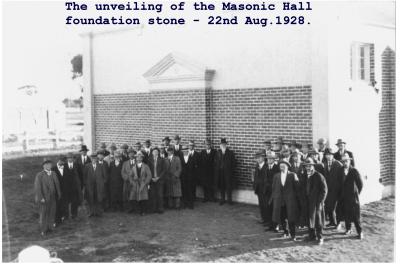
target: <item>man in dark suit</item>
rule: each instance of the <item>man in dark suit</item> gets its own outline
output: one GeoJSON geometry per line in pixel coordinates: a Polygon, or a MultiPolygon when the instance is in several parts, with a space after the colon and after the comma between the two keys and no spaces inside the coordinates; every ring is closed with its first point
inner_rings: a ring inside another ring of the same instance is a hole
{"type": "Polygon", "coordinates": [[[266,225],[268,221],[267,218],[267,203],[265,191],[264,189],[266,180],[267,180],[267,167],[265,159],[266,159],[266,154],[264,150],[261,150],[255,154],[256,163],[253,174],[253,189],[258,198],[258,204],[260,212],[261,219],[259,223],[266,225]]]}
{"type": "Polygon", "coordinates": [[[83,189],[83,170],[86,164],[92,163],[90,157],[87,156],[87,153],[89,150],[86,145],[82,145],[80,151],[79,149],[80,155],[81,156],[77,157],[75,164],[76,163],[78,175],[80,180],[81,185],[81,189],[83,189]]]}
{"type": "Polygon", "coordinates": [[[122,162],[124,162],[128,160],[129,160],[129,156],[128,151],[129,146],[125,143],[123,144],[122,144],[120,148],[121,150],[121,156],[122,162]]]}
{"type": "Polygon", "coordinates": [[[65,218],[69,218],[69,208],[71,208],[71,218],[74,219],[77,217],[78,210],[78,206],[82,203],[82,196],[81,185],[80,180],[78,175],[77,166],[74,162],[74,157],[72,153],[67,153],[67,162],[64,166],[65,186],[65,197],[66,209],[65,218]]]}
{"type": "Polygon", "coordinates": [[[102,168],[103,171],[105,176],[104,179],[104,189],[103,206],[103,210],[107,212],[110,207],[110,188],[109,175],[110,171],[109,170],[109,166],[105,160],[104,159],[106,154],[104,150],[99,150],[97,153],[98,162],[98,166],[102,168]]]}
{"type": "Polygon", "coordinates": [[[342,170],[343,165],[338,161],[333,158],[334,154],[331,148],[327,148],[325,151],[325,157],[324,170],[325,170],[324,174],[327,184],[328,188],[328,192],[327,197],[325,201],[325,212],[329,219],[329,223],[328,226],[333,226],[337,227],[338,224],[336,216],[336,209],[338,201],[339,194],[341,193],[341,185],[340,181],[342,170]]]}
{"type": "Polygon", "coordinates": [[[175,135],[174,139],[174,143],[173,148],[174,146],[174,155],[181,158],[182,154],[182,146],[180,142],[181,142],[181,137],[179,135],[175,135]]]}
{"type": "MultiPolygon", "coordinates": [[[[168,147],[170,147],[170,143],[171,141],[169,137],[167,136],[165,137],[164,137],[162,141],[163,141],[165,153],[166,154],[168,154],[168,147]]],[[[165,155],[167,156],[169,155],[165,155]]]]}
{"type": "Polygon", "coordinates": [[[159,149],[157,147],[152,150],[152,155],[149,157],[148,162],[149,167],[152,174],[152,177],[150,185],[150,192],[149,196],[152,207],[151,207],[153,211],[162,214],[164,211],[164,190],[166,170],[166,162],[165,158],[160,157],[159,153],[159,149]]]}
{"type": "Polygon", "coordinates": [[[308,223],[309,235],[308,240],[312,241],[313,240],[317,239],[319,245],[323,245],[323,231],[325,214],[324,211],[324,202],[328,192],[328,188],[324,176],[316,170],[315,170],[314,166],[316,165],[315,161],[311,158],[307,158],[304,164],[306,171],[306,175],[307,179],[305,184],[307,204],[308,215],[308,223]]]}
{"type": "Polygon", "coordinates": [[[104,143],[103,141],[100,145],[100,149],[98,150],[101,150],[105,158],[106,157],[111,153],[107,150],[107,148],[105,141],[104,143]]]}
{"type": "Polygon", "coordinates": [[[229,204],[233,204],[232,198],[233,174],[236,164],[235,157],[233,151],[227,148],[227,142],[225,138],[221,138],[220,148],[217,152],[215,158],[214,167],[215,165],[215,186],[220,188],[221,194],[221,198],[220,205],[224,204],[226,200],[225,196],[227,195],[227,199],[229,204]]]}
{"type": "Polygon", "coordinates": [[[357,237],[359,239],[363,239],[363,235],[361,225],[360,201],[359,196],[362,190],[363,186],[363,182],[360,174],[356,168],[351,165],[352,159],[348,153],[345,153],[342,157],[343,168],[341,181],[342,185],[341,199],[343,202],[344,217],[346,230],[345,234],[350,236],[351,232],[351,224],[353,221],[355,226],[358,234],[357,237]]]}
{"type": "Polygon", "coordinates": [[[321,138],[317,141],[318,147],[318,151],[320,156],[319,156],[321,160],[318,162],[324,163],[326,162],[326,158],[325,155],[328,148],[327,145],[327,139],[325,138],[321,138]]]}
{"type": "Polygon", "coordinates": [[[320,174],[324,174],[325,173],[324,166],[323,164],[319,162],[320,160],[318,149],[314,148],[308,152],[308,158],[312,158],[313,159],[315,163],[314,167],[320,174]]]}
{"type": "Polygon", "coordinates": [[[211,201],[215,201],[215,197],[213,185],[214,183],[214,161],[216,150],[212,148],[210,139],[206,139],[205,142],[206,148],[201,151],[200,156],[200,161],[201,167],[200,165],[201,175],[201,183],[203,187],[204,195],[203,203],[204,202],[211,201]]]}
{"type": "Polygon", "coordinates": [[[299,204],[299,220],[298,225],[301,227],[306,227],[308,224],[307,207],[306,190],[302,188],[305,187],[306,180],[305,169],[303,165],[302,159],[304,155],[297,149],[293,152],[292,157],[293,161],[291,164],[291,168],[290,166],[289,171],[296,173],[297,176],[299,180],[299,188],[297,193],[297,197],[299,204]]]}
{"type": "Polygon", "coordinates": [[[196,181],[198,173],[199,165],[199,155],[194,149],[194,142],[189,140],[189,148],[183,145],[181,148],[183,160],[182,171],[181,175],[182,189],[182,195],[183,207],[187,207],[190,209],[194,208],[195,195],[196,181]]]}
{"type": "Polygon", "coordinates": [[[56,226],[60,225],[64,220],[66,218],[67,212],[67,183],[64,176],[65,156],[61,155],[60,155],[55,166],[52,169],[55,173],[57,177],[59,183],[61,194],[60,199],[57,200],[56,205],[56,211],[55,222],[56,226]]]}
{"type": "Polygon", "coordinates": [[[271,152],[272,145],[270,140],[266,140],[263,142],[264,150],[265,154],[267,154],[270,150],[271,152]]]}
{"type": "MultiPolygon", "coordinates": [[[[275,152],[271,151],[269,151],[266,156],[267,162],[267,169],[266,167],[267,173],[266,179],[264,182],[264,194],[266,201],[267,202],[270,200],[272,195],[272,189],[273,179],[275,174],[280,172],[280,169],[276,162],[276,156],[275,152]]],[[[266,206],[266,211],[265,209],[266,217],[265,215],[266,221],[266,222],[265,226],[269,226],[268,231],[276,231],[280,229],[272,222],[272,220],[273,208],[271,204],[267,203],[266,206]]]]}
{"type": "Polygon", "coordinates": [[[144,147],[142,151],[142,152],[144,155],[143,162],[147,164],[148,164],[149,157],[152,155],[151,141],[149,139],[145,141],[144,147]]]}
{"type": "Polygon", "coordinates": [[[272,194],[270,199],[268,203],[273,205],[273,214],[272,219],[275,224],[281,224],[284,232],[283,236],[286,237],[291,236],[292,240],[296,241],[296,224],[298,217],[298,203],[296,198],[298,183],[298,179],[295,173],[288,171],[290,165],[288,161],[284,160],[280,160],[279,163],[280,172],[275,174],[274,177],[272,187],[272,194]]]}
{"type": "Polygon", "coordinates": [[[348,154],[348,155],[351,159],[351,166],[354,167],[355,167],[355,163],[353,153],[350,151],[346,149],[346,141],[345,143],[342,139],[338,139],[336,146],[338,147],[338,151],[334,154],[334,158],[339,161],[341,161],[341,159],[344,154],[348,154]]]}
{"type": "MultiPolygon", "coordinates": [[[[98,161],[97,154],[91,154],[91,160],[92,160],[90,164],[86,164],[84,170],[84,181],[85,193],[87,193],[87,197],[89,208],[89,217],[97,216],[101,216],[103,211],[102,206],[103,201],[104,197],[104,192],[105,182],[108,177],[108,173],[106,172],[104,167],[100,165],[98,161]]],[[[105,162],[102,163],[105,164],[105,162]]]]}

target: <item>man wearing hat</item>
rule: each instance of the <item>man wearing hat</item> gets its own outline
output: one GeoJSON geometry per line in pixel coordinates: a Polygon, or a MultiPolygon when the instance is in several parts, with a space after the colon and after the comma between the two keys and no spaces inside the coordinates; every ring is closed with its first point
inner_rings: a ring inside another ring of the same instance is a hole
{"type": "Polygon", "coordinates": [[[44,236],[48,232],[52,231],[55,218],[56,210],[56,201],[61,198],[61,192],[58,179],[55,173],[51,171],[52,165],[52,161],[46,159],[42,164],[43,170],[36,175],[34,183],[35,197],[35,201],[39,206],[39,220],[41,235],[44,236]]]}
{"type": "Polygon", "coordinates": [[[360,205],[359,194],[361,193],[363,186],[363,181],[360,174],[356,168],[351,165],[352,159],[348,153],[343,153],[342,160],[343,166],[341,179],[342,187],[341,197],[340,200],[342,200],[343,210],[344,217],[346,230],[345,234],[350,236],[351,232],[351,223],[353,222],[355,226],[358,235],[357,236],[358,239],[363,239],[363,235],[360,220],[361,222],[360,205]]]}
{"type": "Polygon", "coordinates": [[[352,152],[347,150],[346,147],[346,142],[341,139],[338,139],[336,146],[338,147],[338,151],[334,154],[334,158],[339,161],[341,161],[342,156],[347,153],[348,155],[351,159],[351,166],[354,167],[355,165],[354,157],[352,152]]]}
{"type": "Polygon", "coordinates": [[[65,156],[61,154],[58,158],[56,165],[52,168],[52,171],[55,172],[56,176],[57,176],[61,192],[61,196],[59,200],[57,200],[56,207],[56,214],[55,223],[57,226],[61,224],[64,220],[66,218],[67,210],[67,183],[66,179],[64,175],[64,168],[66,160],[65,156]]]}
{"type": "Polygon", "coordinates": [[[329,223],[328,226],[333,226],[337,227],[338,224],[336,216],[336,209],[338,201],[339,194],[341,193],[341,182],[340,182],[342,170],[343,165],[338,161],[334,159],[334,154],[332,148],[326,148],[325,152],[324,175],[327,183],[328,191],[327,197],[325,201],[325,212],[329,219],[329,223]]]}
{"type": "Polygon", "coordinates": [[[142,144],[139,142],[138,142],[134,145],[134,149],[136,152],[136,154],[142,150],[142,144]]]}
{"type": "Polygon", "coordinates": [[[272,142],[272,151],[273,151],[277,154],[279,154],[282,148],[283,138],[284,137],[277,137],[277,139],[272,141],[271,144],[272,142]]]}
{"type": "Polygon", "coordinates": [[[104,168],[98,161],[98,156],[96,153],[91,155],[91,163],[85,165],[84,172],[84,182],[85,192],[87,195],[87,199],[89,207],[89,217],[97,216],[101,216],[103,211],[102,207],[104,196],[105,190],[104,192],[105,184],[106,180],[108,179],[108,175],[104,168]]]}
{"type": "Polygon", "coordinates": [[[295,173],[288,171],[290,165],[288,161],[284,160],[280,160],[278,164],[281,172],[275,174],[273,179],[272,190],[272,194],[270,199],[268,203],[273,205],[273,210],[272,221],[276,224],[280,223],[284,232],[284,237],[290,236],[295,242],[296,238],[296,232],[295,234],[296,223],[298,219],[298,210],[297,193],[298,179],[295,173]]]}
{"type": "Polygon", "coordinates": [[[65,191],[63,195],[65,200],[66,206],[65,218],[68,218],[70,216],[69,212],[69,208],[71,208],[71,218],[74,219],[77,217],[78,210],[78,206],[82,203],[82,196],[83,198],[81,187],[82,185],[80,181],[76,164],[74,162],[74,158],[73,153],[67,153],[67,162],[64,166],[65,191]]]}
{"type": "Polygon", "coordinates": [[[308,157],[306,158],[311,158],[313,159],[315,163],[314,167],[319,173],[324,174],[325,170],[324,169],[324,165],[318,161],[320,161],[319,155],[320,156],[318,149],[314,148],[308,152],[308,157]]]}
{"type": "Polygon", "coordinates": [[[170,139],[167,135],[166,137],[164,137],[162,141],[163,141],[165,152],[167,155],[168,150],[167,150],[170,145],[171,140],[170,139]]]}
{"type": "Polygon", "coordinates": [[[324,176],[317,171],[316,171],[314,167],[316,163],[312,158],[307,158],[304,164],[306,171],[306,180],[305,185],[307,204],[307,210],[309,234],[308,240],[318,240],[318,244],[321,245],[323,244],[323,231],[325,215],[324,210],[324,202],[328,192],[328,188],[324,176]]]}
{"type": "Polygon", "coordinates": [[[124,144],[122,144],[120,148],[121,150],[121,158],[124,163],[126,161],[129,160],[129,158],[128,151],[127,151],[129,147],[125,142],[124,144]]]}
{"type": "Polygon", "coordinates": [[[110,150],[109,154],[104,158],[104,161],[106,161],[108,166],[110,166],[110,164],[113,160],[114,158],[114,154],[117,149],[116,145],[115,143],[111,143],[109,148],[110,150]]]}
{"type": "Polygon", "coordinates": [[[109,179],[110,197],[110,206],[112,211],[123,211],[123,200],[122,202],[123,188],[124,180],[122,177],[122,169],[123,163],[122,159],[121,154],[120,152],[114,152],[114,159],[110,164],[110,175],[109,179]]]}
{"type": "Polygon", "coordinates": [[[144,157],[143,162],[147,164],[148,164],[148,160],[149,158],[152,154],[151,142],[150,140],[146,140],[144,145],[144,149],[142,151],[144,155],[144,157]]]}
{"type": "Polygon", "coordinates": [[[317,142],[318,147],[318,151],[320,155],[320,161],[321,163],[325,163],[326,162],[326,158],[325,155],[328,147],[327,146],[327,139],[325,138],[320,138],[317,142]]]}
{"type": "Polygon", "coordinates": [[[81,185],[81,189],[83,189],[83,173],[85,165],[91,163],[91,161],[90,157],[87,156],[87,153],[89,150],[86,145],[82,145],[80,151],[79,149],[80,155],[81,156],[77,157],[76,162],[78,174],[80,181],[81,185]]]}
{"type": "Polygon", "coordinates": [[[273,178],[275,174],[280,172],[279,166],[277,165],[276,160],[276,155],[274,151],[269,151],[266,156],[267,164],[266,170],[267,172],[266,180],[264,182],[264,188],[263,188],[266,201],[266,208],[265,212],[266,226],[269,225],[268,231],[272,231],[277,229],[277,225],[273,224],[272,220],[273,206],[267,202],[271,199],[272,192],[272,188],[273,178]]]}
{"type": "Polygon", "coordinates": [[[217,152],[215,158],[215,178],[216,184],[215,186],[220,188],[221,194],[221,198],[220,205],[224,204],[226,200],[225,195],[227,195],[228,204],[232,204],[233,173],[236,165],[235,157],[233,151],[227,147],[227,142],[225,138],[221,138],[220,148],[217,152]]]}
{"type": "Polygon", "coordinates": [[[180,144],[181,140],[181,137],[179,135],[175,135],[174,139],[174,143],[173,148],[174,146],[174,155],[180,157],[181,157],[182,153],[181,151],[182,149],[182,145],[180,144]]]}
{"type": "Polygon", "coordinates": [[[127,151],[128,153],[129,159],[123,163],[121,173],[123,180],[122,200],[124,209],[130,212],[132,212],[135,210],[133,205],[129,202],[129,198],[131,189],[131,185],[129,179],[133,169],[136,165],[135,158],[136,152],[133,148],[129,148],[127,151]]]}
{"type": "Polygon", "coordinates": [[[181,146],[181,149],[183,160],[181,177],[182,197],[182,206],[185,208],[193,209],[194,207],[195,196],[196,182],[198,172],[199,164],[199,160],[198,153],[194,149],[194,142],[189,140],[189,147],[185,146],[181,146]]]}
{"type": "Polygon", "coordinates": [[[267,225],[268,220],[267,215],[267,204],[264,187],[265,187],[265,183],[267,179],[267,167],[268,169],[265,159],[266,159],[266,155],[264,150],[259,150],[255,155],[256,161],[256,165],[254,169],[253,176],[253,187],[254,191],[258,198],[258,202],[260,213],[261,219],[259,222],[264,225],[267,225]]]}
{"type": "Polygon", "coordinates": [[[269,140],[267,140],[263,142],[263,146],[265,154],[267,154],[270,150],[271,152],[272,144],[270,140],[269,140]]]}
{"type": "Polygon", "coordinates": [[[168,199],[168,208],[180,209],[180,199],[182,196],[181,182],[180,177],[181,177],[182,167],[181,161],[178,157],[174,155],[174,148],[170,145],[167,150],[168,152],[168,156],[166,160],[167,162],[167,180],[166,178],[167,184],[166,196],[168,199]]]}
{"type": "Polygon", "coordinates": [[[205,149],[202,150],[200,154],[200,163],[201,179],[201,183],[203,188],[204,196],[203,202],[211,201],[215,201],[214,186],[213,188],[214,182],[214,162],[216,151],[213,147],[212,149],[211,140],[206,138],[205,143],[205,149]]]}
{"type": "Polygon", "coordinates": [[[104,157],[107,157],[110,153],[107,149],[106,143],[104,142],[103,141],[100,145],[100,149],[99,150],[103,151],[104,157]]]}
{"type": "Polygon", "coordinates": [[[149,200],[151,204],[152,211],[161,214],[164,212],[164,194],[166,169],[166,160],[160,157],[159,152],[159,148],[155,147],[157,148],[152,149],[152,153],[148,160],[148,163],[152,176],[150,184],[149,200]]]}

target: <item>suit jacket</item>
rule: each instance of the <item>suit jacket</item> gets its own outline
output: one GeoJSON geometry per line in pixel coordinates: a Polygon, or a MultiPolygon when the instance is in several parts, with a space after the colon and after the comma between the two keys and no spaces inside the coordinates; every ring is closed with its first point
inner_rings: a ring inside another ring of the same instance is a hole
{"type": "Polygon", "coordinates": [[[175,145],[172,145],[172,146],[174,149],[174,155],[180,157],[182,154],[182,150],[181,152],[182,148],[182,146],[183,145],[179,144],[179,149],[177,150],[175,149],[175,145]]]}
{"type": "Polygon", "coordinates": [[[254,176],[253,187],[255,194],[260,195],[264,194],[264,191],[265,183],[267,180],[268,167],[266,162],[265,161],[261,169],[259,168],[259,164],[257,163],[254,169],[254,176]]]}
{"type": "Polygon", "coordinates": [[[123,192],[122,190],[123,196],[122,194],[123,201],[128,201],[130,196],[131,188],[131,184],[129,180],[130,176],[132,173],[132,169],[135,165],[136,167],[136,163],[135,163],[132,168],[130,162],[131,163],[130,159],[129,159],[123,163],[122,168],[121,174],[124,182],[123,185],[123,192]]]}
{"type": "Polygon", "coordinates": [[[318,224],[323,227],[324,225],[324,220],[325,216],[324,209],[324,202],[328,193],[328,188],[324,176],[317,171],[308,178],[306,175],[306,191],[308,211],[308,220],[310,228],[314,228],[318,224]]]}
{"type": "Polygon", "coordinates": [[[96,168],[94,171],[92,163],[88,164],[85,165],[84,172],[84,181],[85,191],[87,194],[87,198],[89,203],[93,203],[94,201],[101,202],[102,202],[104,195],[105,190],[104,189],[105,183],[108,177],[108,172],[106,172],[106,168],[102,166],[97,162],[96,163],[96,168]],[[95,196],[95,191],[97,194],[97,196],[95,196]]]}
{"type": "Polygon", "coordinates": [[[79,178],[77,166],[75,163],[72,163],[72,169],[69,168],[68,164],[67,162],[64,166],[64,176],[65,182],[66,200],[69,202],[81,202],[82,200],[82,194],[81,189],[82,185],[79,178]]]}
{"type": "MultiPolygon", "coordinates": [[[[354,167],[355,167],[355,163],[353,155],[353,153],[347,150],[346,150],[343,152],[348,154],[350,158],[352,158],[351,162],[351,166],[354,167]]],[[[334,155],[334,159],[335,159],[339,161],[341,161],[341,155],[339,151],[339,149],[334,155]]]]}
{"type": "Polygon", "coordinates": [[[201,181],[202,185],[211,185],[213,184],[214,174],[214,162],[216,151],[215,149],[211,149],[209,154],[208,155],[206,149],[205,149],[201,151],[200,156],[200,161],[201,181]]]}
{"type": "Polygon", "coordinates": [[[363,181],[360,174],[356,168],[350,166],[347,176],[344,173],[344,168],[342,168],[342,172],[341,177],[342,188],[341,199],[343,200],[344,216],[345,220],[348,219],[352,221],[360,219],[360,204],[359,195],[363,188],[363,181]]]}
{"type": "Polygon", "coordinates": [[[340,183],[343,165],[338,161],[334,159],[333,158],[332,164],[330,170],[328,168],[328,164],[326,161],[324,164],[324,174],[326,181],[328,189],[328,194],[325,203],[326,207],[330,209],[334,207],[334,204],[338,201],[340,192],[341,192],[341,183],[340,183]]]}
{"type": "Polygon", "coordinates": [[[298,210],[297,193],[299,182],[296,174],[292,172],[288,171],[284,185],[282,185],[281,178],[281,173],[279,172],[274,175],[272,187],[272,194],[269,203],[273,202],[273,211],[272,220],[276,223],[281,223],[281,207],[286,206],[288,217],[287,217],[289,222],[297,222],[298,218],[298,210]]]}
{"type": "Polygon", "coordinates": [[[110,194],[110,198],[111,202],[122,201],[123,191],[123,187],[124,181],[122,177],[122,172],[123,162],[122,159],[118,165],[117,166],[114,160],[110,164],[110,173],[109,180],[110,194]]]}
{"type": "Polygon", "coordinates": [[[183,160],[181,178],[183,180],[188,180],[195,184],[197,179],[198,179],[198,173],[199,167],[200,157],[198,152],[194,151],[193,154],[188,156],[188,159],[186,164],[183,157],[183,160]]]}
{"type": "Polygon", "coordinates": [[[231,150],[227,148],[225,152],[225,155],[223,155],[221,149],[216,152],[214,164],[215,171],[214,171],[216,183],[220,183],[219,179],[224,178],[228,185],[228,186],[232,186],[231,184],[232,182],[234,170],[236,166],[236,162],[234,154],[231,150]]]}
{"type": "Polygon", "coordinates": [[[153,156],[152,155],[153,148],[150,148],[150,150],[148,154],[144,148],[143,149],[142,151],[144,155],[143,162],[147,164],[148,165],[149,158],[153,156]]]}
{"type": "Polygon", "coordinates": [[[264,193],[266,196],[267,200],[269,200],[271,196],[272,192],[272,188],[273,180],[275,174],[280,172],[280,170],[277,164],[275,163],[273,164],[272,169],[269,169],[269,167],[268,163],[266,164],[267,170],[267,177],[265,182],[264,183],[264,193]]]}
{"type": "Polygon", "coordinates": [[[68,196],[68,186],[67,188],[68,182],[66,181],[65,172],[65,164],[63,164],[64,168],[62,176],[57,166],[53,166],[51,170],[56,174],[58,181],[61,193],[61,199],[65,199],[66,200],[68,196]]]}
{"type": "Polygon", "coordinates": [[[159,178],[157,182],[159,183],[164,182],[165,178],[166,178],[167,168],[166,162],[164,158],[158,157],[157,159],[157,163],[156,167],[155,166],[155,161],[153,156],[151,155],[148,160],[148,166],[149,166],[153,179],[155,176],[155,168],[157,168],[156,169],[157,177],[159,178]]]}
{"type": "Polygon", "coordinates": [[[38,203],[43,199],[45,200],[45,203],[49,203],[51,199],[52,200],[60,199],[61,197],[61,190],[59,184],[58,179],[54,171],[51,172],[50,176],[43,170],[36,175],[34,183],[35,197],[35,202],[38,203]]]}
{"type": "MultiPolygon", "coordinates": [[[[83,188],[83,174],[85,165],[83,164],[82,159],[82,155],[80,155],[77,159],[76,157],[75,163],[77,166],[77,170],[78,174],[81,184],[81,188],[83,188]]],[[[91,160],[89,156],[88,155],[85,164],[87,164],[91,163],[91,160]]]]}

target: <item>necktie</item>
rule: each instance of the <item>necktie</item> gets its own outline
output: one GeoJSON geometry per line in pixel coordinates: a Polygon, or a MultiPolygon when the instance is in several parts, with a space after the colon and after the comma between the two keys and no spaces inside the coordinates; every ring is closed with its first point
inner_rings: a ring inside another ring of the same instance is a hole
{"type": "Polygon", "coordinates": [[[328,163],[328,171],[330,171],[331,167],[331,163],[328,163]]]}
{"type": "Polygon", "coordinates": [[[94,163],[93,168],[95,171],[96,169],[96,165],[94,163]]]}
{"type": "Polygon", "coordinates": [[[154,177],[157,177],[157,158],[155,159],[154,168],[154,177]]]}

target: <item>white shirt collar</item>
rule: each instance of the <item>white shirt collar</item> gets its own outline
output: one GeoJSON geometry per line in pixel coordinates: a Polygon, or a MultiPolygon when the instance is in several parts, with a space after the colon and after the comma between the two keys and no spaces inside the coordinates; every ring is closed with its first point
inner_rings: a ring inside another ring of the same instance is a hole
{"type": "Polygon", "coordinates": [[[284,185],[287,177],[287,172],[283,173],[282,171],[280,175],[281,177],[281,181],[282,185],[284,185]]]}
{"type": "Polygon", "coordinates": [[[264,166],[265,162],[264,161],[260,164],[259,165],[259,169],[260,169],[264,166]]]}
{"type": "Polygon", "coordinates": [[[140,169],[142,165],[142,161],[141,163],[137,163],[137,165],[140,169]]]}

